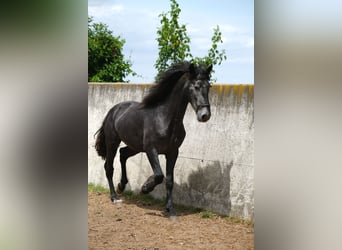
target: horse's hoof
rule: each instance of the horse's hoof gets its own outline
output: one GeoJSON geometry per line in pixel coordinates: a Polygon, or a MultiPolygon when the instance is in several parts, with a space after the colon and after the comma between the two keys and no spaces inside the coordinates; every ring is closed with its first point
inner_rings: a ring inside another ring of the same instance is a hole
{"type": "Polygon", "coordinates": [[[169,219],[172,221],[177,221],[177,216],[176,215],[172,215],[168,217],[170,218],[169,219]]]}
{"type": "Polygon", "coordinates": [[[175,212],[171,213],[165,210],[166,211],[162,212],[163,215],[168,218],[172,221],[176,221],[178,217],[176,213],[175,212]]]}
{"type": "Polygon", "coordinates": [[[116,195],[115,196],[111,196],[111,201],[114,203],[119,203],[123,201],[116,195]]]}
{"type": "Polygon", "coordinates": [[[117,193],[120,194],[124,191],[124,188],[122,188],[120,183],[118,183],[116,190],[117,193]]]}
{"type": "Polygon", "coordinates": [[[168,217],[170,217],[171,220],[172,218],[173,217],[177,217],[177,215],[175,209],[172,209],[166,208],[166,213],[168,217]]]}
{"type": "Polygon", "coordinates": [[[148,194],[150,191],[146,188],[148,187],[144,186],[141,188],[141,192],[139,193],[144,194],[148,194]]]}
{"type": "Polygon", "coordinates": [[[113,203],[115,204],[122,203],[122,200],[120,199],[113,199],[113,203]]]}

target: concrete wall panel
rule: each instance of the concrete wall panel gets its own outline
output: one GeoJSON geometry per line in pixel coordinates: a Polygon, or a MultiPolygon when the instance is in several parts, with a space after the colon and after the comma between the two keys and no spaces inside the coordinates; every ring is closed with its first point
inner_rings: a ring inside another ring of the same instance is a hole
{"type": "MultiPolygon", "coordinates": [[[[211,119],[206,123],[199,123],[190,104],[184,117],[184,123],[187,134],[180,151],[175,169],[174,202],[199,207],[227,215],[252,219],[254,211],[254,98],[254,85],[226,85],[214,84],[210,91],[211,119]]],[[[96,153],[94,146],[95,140],[93,135],[101,125],[106,114],[111,107],[120,102],[130,100],[140,101],[150,86],[150,84],[124,84],[119,83],[111,84],[89,83],[88,88],[88,182],[108,186],[103,167],[104,162],[96,153]]],[[[129,180],[128,188],[138,193],[142,185],[148,177],[153,173],[145,154],[138,154],[127,161],[127,173],[129,180]]],[[[115,160],[114,181],[116,185],[120,179],[121,173],[120,163],[117,156],[115,160]]],[[[163,182],[150,194],[159,198],[165,197],[165,186],[163,182]]],[[[165,157],[161,154],[160,159],[162,167],[165,174],[165,157]]]]}

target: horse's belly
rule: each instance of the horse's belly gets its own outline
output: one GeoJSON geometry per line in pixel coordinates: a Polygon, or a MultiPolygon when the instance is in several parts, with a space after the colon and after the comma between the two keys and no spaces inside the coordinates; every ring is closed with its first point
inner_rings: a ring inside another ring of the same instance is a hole
{"type": "Polygon", "coordinates": [[[128,110],[120,115],[115,124],[115,129],[119,136],[121,140],[122,141],[128,146],[133,149],[137,151],[143,151],[143,123],[142,114],[140,114],[139,110],[132,109],[128,109],[128,110]]]}
{"type": "Polygon", "coordinates": [[[120,127],[118,132],[121,140],[128,146],[137,151],[143,151],[143,136],[141,130],[141,129],[134,125],[130,124],[125,124],[121,127],[120,127]]]}

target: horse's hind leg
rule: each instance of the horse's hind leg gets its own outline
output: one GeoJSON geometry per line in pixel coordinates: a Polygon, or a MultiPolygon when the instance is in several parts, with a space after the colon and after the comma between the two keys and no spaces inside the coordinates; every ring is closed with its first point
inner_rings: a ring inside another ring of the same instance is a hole
{"type": "Polygon", "coordinates": [[[106,147],[107,147],[106,161],[105,162],[104,166],[106,173],[106,175],[108,182],[110,190],[111,199],[114,203],[115,202],[121,201],[115,191],[113,181],[114,168],[113,166],[114,160],[116,153],[118,147],[120,143],[120,140],[115,140],[115,142],[113,143],[107,143],[106,147]]]}
{"type": "Polygon", "coordinates": [[[121,180],[117,187],[117,192],[120,193],[124,191],[125,187],[125,186],[128,182],[126,170],[126,162],[128,158],[137,154],[138,152],[128,147],[125,147],[120,149],[120,160],[122,173],[121,178],[121,180]]]}

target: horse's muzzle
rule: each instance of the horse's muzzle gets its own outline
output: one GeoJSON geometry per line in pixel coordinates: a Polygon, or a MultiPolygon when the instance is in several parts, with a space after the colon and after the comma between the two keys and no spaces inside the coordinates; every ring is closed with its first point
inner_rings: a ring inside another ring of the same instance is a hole
{"type": "Polygon", "coordinates": [[[199,106],[196,113],[197,113],[197,118],[199,122],[205,122],[209,120],[211,116],[210,107],[209,105],[202,105],[200,106],[199,106]]]}

